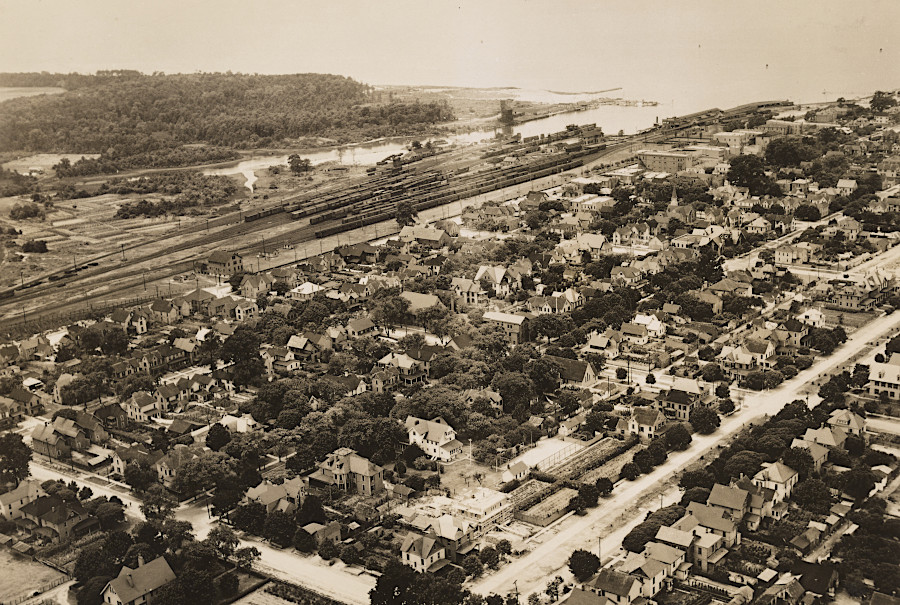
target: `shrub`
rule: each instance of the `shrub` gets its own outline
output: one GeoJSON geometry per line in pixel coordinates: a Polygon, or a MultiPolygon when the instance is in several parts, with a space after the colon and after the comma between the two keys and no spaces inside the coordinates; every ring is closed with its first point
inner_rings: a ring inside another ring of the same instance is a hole
{"type": "Polygon", "coordinates": [[[234,573],[227,573],[216,579],[216,586],[221,596],[227,597],[235,595],[237,592],[240,584],[239,579],[234,573]]]}
{"type": "Polygon", "coordinates": [[[48,251],[46,241],[42,240],[29,240],[23,244],[22,251],[28,253],[47,253],[48,251]]]}
{"type": "Polygon", "coordinates": [[[326,560],[330,560],[335,558],[339,556],[340,552],[337,546],[331,541],[326,541],[318,548],[318,553],[320,557],[326,560]]]}

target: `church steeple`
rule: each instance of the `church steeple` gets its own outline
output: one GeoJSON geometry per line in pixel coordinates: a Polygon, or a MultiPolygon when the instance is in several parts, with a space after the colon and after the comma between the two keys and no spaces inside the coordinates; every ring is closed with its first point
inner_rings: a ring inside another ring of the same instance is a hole
{"type": "Polygon", "coordinates": [[[678,206],[678,201],[676,188],[674,184],[673,183],[672,195],[670,201],[670,206],[678,206]]]}

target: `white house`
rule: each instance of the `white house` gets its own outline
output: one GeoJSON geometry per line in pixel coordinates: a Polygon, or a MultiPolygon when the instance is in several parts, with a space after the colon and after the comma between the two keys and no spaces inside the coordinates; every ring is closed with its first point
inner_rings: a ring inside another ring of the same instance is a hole
{"type": "Polygon", "coordinates": [[[405,422],[405,426],[408,432],[410,444],[416,444],[431,458],[443,461],[450,461],[456,455],[462,452],[462,443],[456,439],[456,431],[440,417],[430,420],[426,420],[412,416],[408,416],[405,422]]]}

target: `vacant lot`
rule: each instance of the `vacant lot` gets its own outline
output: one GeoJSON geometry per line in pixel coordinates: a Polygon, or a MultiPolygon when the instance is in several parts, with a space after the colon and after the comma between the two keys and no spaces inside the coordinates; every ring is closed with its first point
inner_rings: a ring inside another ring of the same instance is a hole
{"type": "Polygon", "coordinates": [[[6,548],[0,548],[0,602],[6,602],[33,592],[40,589],[49,583],[63,577],[61,573],[47,566],[33,561],[29,559],[12,553],[6,548]]]}

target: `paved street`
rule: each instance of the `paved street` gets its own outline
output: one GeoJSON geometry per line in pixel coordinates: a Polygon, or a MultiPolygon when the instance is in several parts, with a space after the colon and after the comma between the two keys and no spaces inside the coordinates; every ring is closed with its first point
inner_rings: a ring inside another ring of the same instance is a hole
{"type": "MultiPolygon", "coordinates": [[[[879,317],[860,329],[829,357],[821,358],[811,367],[773,390],[747,395],[742,410],[725,419],[717,432],[709,436],[696,435],[690,448],[683,452],[673,452],[665,463],[635,481],[619,484],[611,497],[602,501],[599,507],[590,511],[585,517],[570,517],[557,534],[529,553],[509,563],[496,573],[481,579],[473,584],[473,590],[484,595],[492,593],[505,594],[514,590],[516,581],[520,594],[542,591],[547,582],[556,575],[566,576],[567,559],[573,550],[583,548],[596,552],[598,534],[601,528],[616,519],[620,514],[671,475],[677,473],[702,456],[712,453],[714,448],[736,433],[751,420],[776,413],[786,404],[796,399],[804,398],[811,382],[832,372],[847,363],[869,343],[889,331],[900,327],[900,313],[879,317]]],[[[603,539],[603,555],[607,556],[619,548],[621,537],[628,533],[621,529],[603,539]]],[[[810,401],[818,398],[814,395],[810,395],[810,401]]]]}

